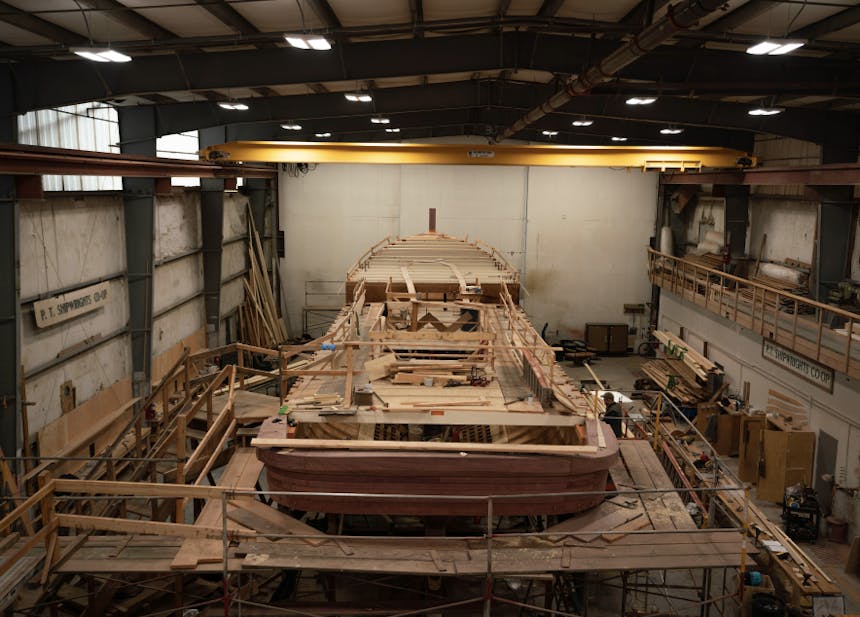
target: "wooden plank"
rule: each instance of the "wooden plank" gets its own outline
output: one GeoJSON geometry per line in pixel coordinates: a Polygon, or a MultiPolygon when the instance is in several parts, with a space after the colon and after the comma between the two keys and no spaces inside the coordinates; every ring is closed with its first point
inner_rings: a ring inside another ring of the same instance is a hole
{"type": "Polygon", "coordinates": [[[601,532],[610,531],[642,516],[643,512],[639,512],[622,509],[589,524],[570,534],[577,539],[587,543],[592,541],[600,537],[601,532]],[[596,532],[594,533],[584,533],[586,532],[596,532]]]}
{"type": "Polygon", "coordinates": [[[220,538],[222,534],[222,529],[211,527],[201,527],[190,525],[143,520],[117,519],[105,517],[63,514],[57,514],[59,526],[84,531],[110,531],[122,533],[128,533],[173,536],[191,538],[220,538]]]}
{"type": "MultiPolygon", "coordinates": [[[[111,481],[94,481],[57,478],[52,481],[56,491],[61,492],[80,493],[94,495],[109,495],[139,497],[162,497],[209,498],[218,498],[226,490],[221,487],[180,485],[161,483],[111,481]]],[[[43,490],[50,488],[47,486],[33,496],[41,495],[43,490]]],[[[0,523],[0,531],[2,531],[2,523],[0,523]]]]}
{"type": "Polygon", "coordinates": [[[567,455],[594,453],[598,451],[597,446],[578,446],[531,444],[453,443],[432,442],[335,440],[315,439],[270,439],[258,438],[251,441],[253,447],[272,448],[336,449],[383,451],[456,451],[499,453],[521,453],[567,455]]]}
{"type": "MultiPolygon", "coordinates": [[[[233,509],[228,511],[228,518],[261,534],[276,534],[281,535],[285,534],[307,536],[325,536],[324,533],[292,517],[258,501],[244,500],[239,500],[229,502],[233,509]]],[[[325,539],[305,538],[305,542],[316,547],[326,541],[325,539]]]]}
{"type": "Polygon", "coordinates": [[[463,411],[442,409],[440,414],[435,414],[428,410],[417,409],[404,412],[358,409],[354,415],[346,416],[338,416],[334,419],[328,416],[320,416],[319,411],[304,411],[300,409],[291,411],[291,416],[300,423],[321,423],[332,422],[352,424],[375,424],[379,423],[394,424],[472,425],[476,423],[493,426],[535,426],[544,427],[548,426],[571,427],[583,424],[586,419],[580,416],[551,413],[516,412],[517,411],[499,412],[480,410],[463,411]]]}
{"type": "Polygon", "coordinates": [[[643,515],[613,529],[613,533],[604,534],[600,537],[608,543],[613,543],[623,538],[627,537],[627,533],[618,533],[623,532],[637,531],[651,526],[649,519],[643,515]]]}

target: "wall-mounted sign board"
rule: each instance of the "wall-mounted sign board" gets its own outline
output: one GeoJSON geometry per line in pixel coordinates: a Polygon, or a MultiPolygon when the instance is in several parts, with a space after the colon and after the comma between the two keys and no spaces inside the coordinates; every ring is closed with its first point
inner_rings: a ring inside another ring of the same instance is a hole
{"type": "Polygon", "coordinates": [[[822,365],[768,339],[763,339],[762,356],[790,372],[802,378],[827,391],[832,393],[835,373],[833,369],[822,365]]]}
{"type": "Polygon", "coordinates": [[[36,324],[39,328],[49,327],[98,309],[108,301],[108,282],[98,284],[76,290],[44,300],[36,301],[34,305],[36,324]]]}

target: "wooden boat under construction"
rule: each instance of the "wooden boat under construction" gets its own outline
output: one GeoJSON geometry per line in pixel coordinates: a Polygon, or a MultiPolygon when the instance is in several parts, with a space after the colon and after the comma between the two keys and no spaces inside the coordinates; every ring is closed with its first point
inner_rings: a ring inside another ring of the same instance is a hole
{"type": "Polygon", "coordinates": [[[596,393],[580,393],[555,361],[555,350],[542,340],[518,305],[519,279],[517,271],[493,247],[433,232],[377,243],[348,271],[347,303],[325,336],[306,345],[289,347],[282,357],[284,380],[293,380],[280,415],[266,420],[253,444],[265,465],[270,490],[292,493],[275,497],[283,505],[299,510],[334,513],[484,516],[488,500],[465,497],[493,495],[493,514],[526,515],[575,513],[598,505],[602,495],[558,495],[564,493],[604,491],[609,469],[618,459],[618,444],[611,429],[596,417],[601,408],[596,393]]]}

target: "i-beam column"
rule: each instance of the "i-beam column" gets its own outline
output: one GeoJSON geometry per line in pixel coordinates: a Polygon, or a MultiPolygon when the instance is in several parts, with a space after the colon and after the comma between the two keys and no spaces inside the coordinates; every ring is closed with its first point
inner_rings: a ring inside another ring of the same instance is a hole
{"type": "MultiPolygon", "coordinates": [[[[153,265],[155,214],[155,178],[123,177],[123,202],[127,265],[127,278],[129,309],[129,329],[130,333],[134,396],[144,396],[149,392],[151,381],[151,362],[153,311],[153,265]]],[[[121,153],[155,157],[157,127],[154,105],[137,107],[118,107],[121,153]]]]}
{"type": "MultiPolygon", "coordinates": [[[[0,431],[0,444],[6,456],[15,456],[21,443],[18,426],[22,403],[20,396],[21,373],[20,360],[21,339],[20,332],[20,294],[18,261],[19,213],[15,187],[15,175],[0,175],[0,342],[0,431]]],[[[17,120],[14,104],[14,89],[10,72],[4,69],[0,74],[0,142],[17,143],[17,120]]]]}
{"type": "MultiPolygon", "coordinates": [[[[835,289],[839,281],[843,280],[850,272],[849,262],[851,258],[849,250],[854,224],[854,187],[848,186],[824,186],[814,187],[820,198],[818,209],[818,224],[815,253],[815,285],[813,293],[818,301],[827,303],[829,291],[835,289]]],[[[858,155],[857,127],[834,127],[826,132],[825,141],[822,146],[822,164],[856,162],[858,155]]]]}
{"type": "MultiPolygon", "coordinates": [[[[204,287],[204,299],[206,322],[207,345],[211,348],[219,346],[220,332],[223,235],[224,199],[224,179],[201,178],[201,220],[204,287]]],[[[198,130],[200,149],[211,146],[227,142],[224,126],[198,130]]]]}

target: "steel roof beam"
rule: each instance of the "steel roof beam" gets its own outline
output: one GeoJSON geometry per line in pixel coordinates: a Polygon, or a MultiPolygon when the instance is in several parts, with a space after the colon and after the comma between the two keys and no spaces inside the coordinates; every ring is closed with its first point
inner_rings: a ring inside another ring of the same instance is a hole
{"type": "Polygon", "coordinates": [[[151,39],[176,39],[177,35],[122,4],[116,0],[76,0],[82,5],[101,11],[111,19],[151,39]]]}
{"type": "Polygon", "coordinates": [[[7,3],[0,1],[0,20],[37,35],[67,45],[85,45],[89,43],[88,38],[59,26],[51,22],[31,14],[7,3]]]}
{"type": "Polygon", "coordinates": [[[327,0],[306,0],[310,5],[319,18],[325,23],[328,28],[335,28],[339,29],[343,27],[339,19],[327,0]]]}
{"type": "Polygon", "coordinates": [[[854,6],[841,11],[801,28],[791,32],[788,37],[795,38],[800,38],[813,40],[834,32],[856,25],[860,20],[860,6],[854,6]]]}
{"type": "Polygon", "coordinates": [[[259,30],[230,5],[223,0],[196,0],[196,3],[218,19],[224,24],[240,34],[258,34],[259,30]]]}
{"type": "Polygon", "coordinates": [[[410,11],[413,23],[415,26],[415,38],[424,38],[424,19],[423,0],[410,0],[410,11]]]}
{"type": "Polygon", "coordinates": [[[538,12],[538,16],[543,17],[554,17],[555,15],[564,3],[564,0],[544,0],[538,12]]]}
{"type": "MultiPolygon", "coordinates": [[[[293,49],[245,50],[219,54],[203,53],[141,57],[127,65],[107,65],[96,67],[86,61],[50,62],[19,62],[0,66],[0,71],[13,72],[16,83],[27,83],[15,95],[18,114],[35,109],[142,94],[215,89],[315,83],[345,79],[361,80],[471,71],[497,71],[517,67],[566,74],[572,65],[583,64],[590,55],[600,57],[613,50],[617,43],[579,38],[506,32],[482,35],[368,42],[350,45],[342,66],[337,54],[308,55],[293,49]],[[212,71],[212,63],[217,60],[218,70],[212,71]]],[[[860,65],[835,58],[819,59],[787,56],[764,64],[760,58],[725,51],[705,50],[679,56],[673,48],[661,48],[618,72],[621,79],[692,85],[704,89],[708,83],[734,86],[738,82],[726,82],[727,74],[748,84],[760,84],[762,95],[768,95],[778,88],[811,90],[811,83],[822,93],[840,97],[847,88],[860,84],[860,65]],[[780,70],[773,70],[774,63],[779,63],[780,70]],[[792,83],[783,83],[787,74],[792,83]]]]}
{"type": "MultiPolygon", "coordinates": [[[[487,107],[512,110],[520,114],[552,94],[552,87],[536,84],[499,83],[490,80],[477,82],[459,82],[375,90],[374,109],[364,109],[345,100],[341,93],[275,97],[263,99],[245,99],[251,109],[243,112],[222,110],[213,102],[180,103],[158,106],[158,135],[177,133],[202,127],[238,123],[297,121],[302,124],[314,119],[326,120],[341,117],[368,118],[372,114],[394,115],[399,113],[487,107]]],[[[843,122],[848,132],[858,125],[855,114],[789,109],[781,115],[763,118],[747,115],[748,105],[676,98],[663,98],[655,105],[632,108],[625,104],[624,96],[593,94],[587,97],[578,97],[557,113],[542,120],[553,127],[558,123],[566,130],[570,128],[569,122],[579,115],[601,118],[612,118],[625,123],[678,124],[688,127],[721,128],[736,131],[764,132],[817,142],[828,119],[843,122]]]]}

